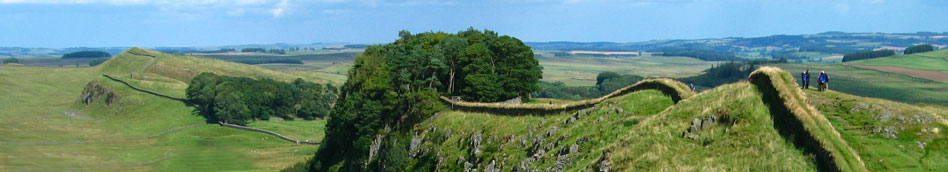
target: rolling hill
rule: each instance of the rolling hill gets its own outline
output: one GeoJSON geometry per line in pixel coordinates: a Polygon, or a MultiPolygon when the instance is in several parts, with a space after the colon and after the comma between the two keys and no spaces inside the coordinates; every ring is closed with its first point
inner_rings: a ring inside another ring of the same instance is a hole
{"type": "Polygon", "coordinates": [[[605,169],[623,171],[930,171],[944,168],[947,149],[943,129],[948,126],[948,109],[943,107],[911,105],[878,99],[859,97],[833,91],[823,92],[799,89],[791,75],[777,68],[765,67],[751,74],[748,80],[721,86],[675,101],[673,92],[650,89],[640,89],[602,98],[590,103],[581,101],[555,105],[533,104],[516,105],[463,103],[445,100],[452,107],[415,126],[410,140],[408,169],[426,171],[435,169],[453,171],[473,170],[554,171],[592,171],[605,169]],[[562,106],[558,112],[545,112],[562,106]]]}
{"type": "MultiPolygon", "coordinates": [[[[191,77],[201,72],[211,72],[223,75],[265,78],[288,81],[298,78],[320,83],[335,82],[320,78],[320,74],[300,73],[284,73],[253,66],[199,57],[167,54],[136,48],[131,48],[99,66],[87,68],[59,68],[0,65],[0,81],[2,96],[0,103],[4,110],[0,114],[0,158],[0,171],[53,171],[76,170],[101,171],[276,171],[303,160],[317,150],[318,146],[290,143],[266,134],[233,129],[205,123],[205,119],[197,114],[195,109],[182,102],[136,91],[121,83],[105,78],[102,74],[113,75],[137,87],[176,97],[184,97],[184,91],[191,77]]],[[[318,141],[322,139],[324,120],[264,121],[251,122],[248,126],[270,130],[298,139],[318,141]]]]}

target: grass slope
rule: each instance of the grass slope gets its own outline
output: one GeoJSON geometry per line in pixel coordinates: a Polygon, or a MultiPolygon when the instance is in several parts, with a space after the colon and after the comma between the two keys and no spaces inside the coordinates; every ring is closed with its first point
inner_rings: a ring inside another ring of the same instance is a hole
{"type": "Polygon", "coordinates": [[[816,86],[816,75],[821,71],[825,71],[829,73],[831,78],[829,88],[832,90],[843,92],[859,96],[879,98],[911,103],[926,103],[948,105],[948,91],[944,90],[948,87],[948,83],[934,81],[912,77],[907,75],[891,73],[874,70],[862,69],[850,66],[842,65],[812,65],[790,64],[771,64],[784,70],[790,72],[796,81],[801,81],[799,74],[805,70],[811,70],[811,88],[816,86]]]}
{"type": "Polygon", "coordinates": [[[806,91],[810,103],[826,116],[846,141],[858,152],[860,157],[864,160],[868,169],[872,171],[937,171],[943,169],[948,169],[948,144],[948,135],[944,131],[948,126],[948,121],[943,117],[948,116],[948,109],[943,107],[927,106],[916,106],[879,99],[860,97],[834,91],[820,92],[811,89],[806,91]],[[895,131],[891,135],[887,135],[887,131],[895,131]]]}
{"type": "Polygon", "coordinates": [[[774,120],[768,107],[762,100],[762,95],[755,86],[744,82],[717,87],[685,100],[654,117],[644,121],[621,136],[621,140],[604,149],[611,152],[607,158],[609,166],[618,171],[815,171],[816,167],[812,156],[808,156],[779,134],[774,126],[778,125],[774,120]],[[694,119],[707,119],[711,114],[723,120],[726,115],[732,123],[722,123],[713,127],[699,131],[697,139],[683,137],[681,133],[688,131],[694,119]]]}
{"type": "MultiPolygon", "coordinates": [[[[438,168],[449,171],[459,171],[463,169],[463,162],[474,162],[474,168],[484,169],[493,161],[496,167],[505,171],[513,169],[545,169],[554,167],[557,162],[569,164],[561,167],[569,172],[585,169],[599,159],[600,148],[614,142],[640,121],[674,104],[670,98],[655,90],[646,90],[628,94],[607,100],[588,109],[543,116],[512,116],[454,111],[443,112],[428,121],[418,125],[416,129],[420,134],[414,138],[423,138],[421,152],[440,152],[439,157],[444,157],[438,168]],[[570,161],[557,160],[560,151],[568,151],[580,140],[586,140],[576,148],[577,152],[567,155],[570,161]],[[477,147],[470,144],[475,136],[484,140],[477,147]],[[476,149],[483,152],[474,154],[476,149]]],[[[415,159],[415,164],[426,163],[415,159]]]]}
{"type": "MultiPolygon", "coordinates": [[[[122,84],[102,77],[102,73],[117,75],[137,86],[158,92],[183,97],[186,80],[183,74],[168,71],[217,72],[232,75],[254,77],[272,77],[282,80],[301,78],[317,80],[317,77],[281,73],[257,67],[202,58],[164,54],[133,48],[100,66],[89,68],[56,68],[7,65],[0,66],[0,109],[0,146],[0,171],[54,171],[77,170],[102,171],[274,171],[284,168],[311,156],[318,146],[293,144],[266,134],[226,128],[211,124],[197,125],[206,121],[194,113],[194,109],[179,102],[135,91],[122,84]],[[78,103],[82,89],[91,81],[97,81],[122,97],[111,106],[98,102],[88,105],[78,103]]],[[[321,140],[324,120],[310,121],[258,121],[248,125],[279,132],[289,136],[305,140],[321,140]]]]}

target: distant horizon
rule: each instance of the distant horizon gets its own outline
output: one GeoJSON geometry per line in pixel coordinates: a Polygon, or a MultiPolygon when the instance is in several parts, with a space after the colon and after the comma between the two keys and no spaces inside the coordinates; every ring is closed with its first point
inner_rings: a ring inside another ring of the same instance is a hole
{"type": "Polygon", "coordinates": [[[828,31],[906,33],[922,31],[943,32],[948,30],[948,25],[942,20],[948,17],[948,1],[932,0],[849,0],[831,1],[809,0],[781,0],[765,1],[743,0],[726,1],[720,0],[535,0],[513,1],[493,0],[477,1],[441,0],[225,0],[198,1],[133,0],[0,0],[0,38],[0,47],[105,47],[128,46],[151,47],[175,47],[277,43],[347,42],[360,43],[382,43],[394,41],[401,29],[413,32],[440,31],[451,33],[470,28],[493,30],[500,34],[513,36],[527,42],[569,41],[574,42],[638,42],[652,40],[720,38],[727,37],[756,37],[781,34],[793,35],[818,33],[828,31]]]}
{"type": "MultiPolygon", "coordinates": [[[[263,46],[270,46],[278,44],[297,45],[329,44],[334,46],[351,45],[364,45],[383,44],[391,42],[343,42],[320,42],[298,43],[275,42],[273,43],[256,43],[234,44],[208,45],[175,46],[83,46],[61,47],[35,47],[13,46],[0,46],[0,48],[40,48],[57,49],[80,48],[132,48],[130,47],[149,48],[215,48],[241,46],[252,46],[256,45],[263,46]]],[[[813,35],[831,32],[839,32],[851,34],[871,34],[875,33],[884,34],[906,34],[929,33],[941,34],[948,35],[948,31],[940,32],[929,31],[907,32],[856,32],[834,31],[824,31],[824,32],[800,34],[776,34],[760,36],[748,37],[731,36],[687,39],[681,38],[659,39],[623,42],[605,41],[536,41],[520,40],[526,43],[552,43],[559,42],[582,43],[616,43],[620,44],[625,43],[637,43],[653,41],[684,40],[720,39],[729,38],[755,38],[782,35],[813,35]]],[[[515,35],[509,35],[515,37],[515,35]]]]}

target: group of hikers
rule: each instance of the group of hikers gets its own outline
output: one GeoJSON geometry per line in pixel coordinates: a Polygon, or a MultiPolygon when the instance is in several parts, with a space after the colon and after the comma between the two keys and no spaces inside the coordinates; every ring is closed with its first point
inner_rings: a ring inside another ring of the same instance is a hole
{"type": "MultiPolygon", "coordinates": [[[[818,85],[817,90],[820,91],[824,91],[828,89],[828,84],[829,78],[828,74],[824,71],[821,71],[818,77],[818,85]]],[[[802,81],[801,86],[804,89],[808,89],[810,77],[809,70],[807,70],[802,73],[801,74],[802,81]]],[[[695,93],[695,86],[693,83],[689,83],[688,85],[691,91],[695,93]]]]}
{"type": "MultiPolygon", "coordinates": [[[[824,91],[828,89],[828,83],[829,77],[828,75],[825,71],[821,71],[818,77],[818,91],[824,91]]],[[[810,77],[809,70],[804,71],[806,72],[801,73],[802,83],[802,85],[801,83],[803,89],[808,89],[809,85],[809,79],[810,77]]]]}

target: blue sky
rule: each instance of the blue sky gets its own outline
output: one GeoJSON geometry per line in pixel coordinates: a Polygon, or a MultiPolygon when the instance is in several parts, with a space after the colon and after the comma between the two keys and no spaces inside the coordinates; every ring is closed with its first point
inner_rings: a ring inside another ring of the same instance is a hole
{"type": "Polygon", "coordinates": [[[752,37],[779,34],[808,34],[829,31],[862,32],[912,32],[923,31],[948,32],[948,1],[942,0],[825,0],[728,0],[523,0],[497,1],[404,0],[394,1],[370,0],[80,0],[0,0],[0,46],[30,47],[175,46],[200,46],[269,43],[295,43],[332,42],[383,43],[395,40],[398,30],[408,30],[412,32],[435,31],[455,32],[470,27],[494,30],[501,34],[514,36],[526,41],[596,41],[631,42],[661,39],[683,39],[733,37],[752,37]]]}

